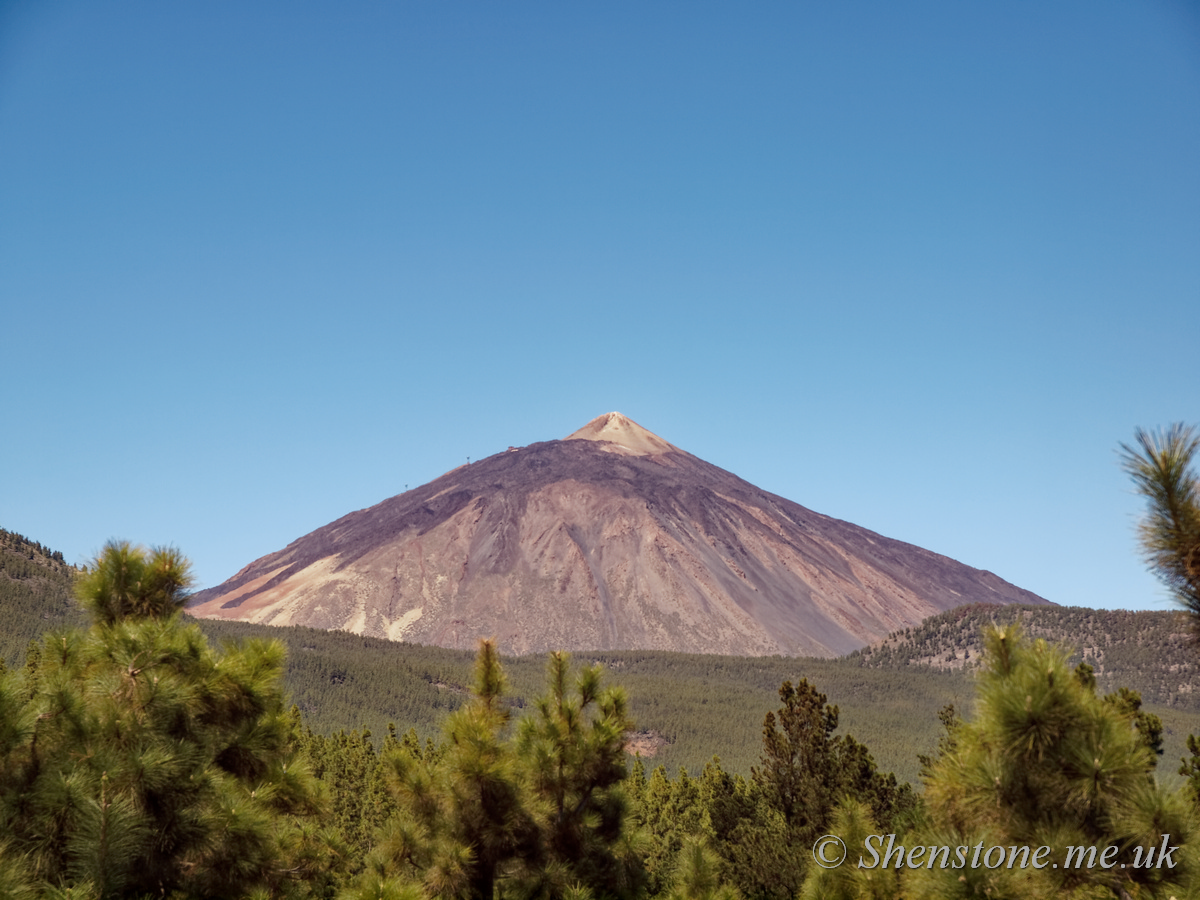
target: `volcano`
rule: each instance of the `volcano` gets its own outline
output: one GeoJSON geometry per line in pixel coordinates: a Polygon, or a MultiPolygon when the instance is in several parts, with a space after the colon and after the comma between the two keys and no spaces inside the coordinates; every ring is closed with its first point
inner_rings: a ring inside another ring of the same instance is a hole
{"type": "Polygon", "coordinates": [[[986,571],[818,513],[759,488],[676,447],[619,413],[607,413],[561,440],[530,444],[454,469],[434,481],[333,522],[250,564],[223,584],[194,594],[189,610],[194,616],[313,627],[471,650],[481,637],[496,637],[503,652],[518,654],[551,650],[652,649],[711,654],[836,656],[850,651],[964,603],[1048,603],[986,571]]]}

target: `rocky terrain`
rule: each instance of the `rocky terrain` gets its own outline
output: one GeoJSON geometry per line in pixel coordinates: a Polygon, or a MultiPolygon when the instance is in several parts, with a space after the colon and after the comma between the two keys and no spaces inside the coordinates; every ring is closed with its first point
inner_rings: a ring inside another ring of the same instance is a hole
{"type": "Polygon", "coordinates": [[[566,438],[515,448],[449,472],[430,483],[341,518],[248,565],[225,583],[195,595],[190,611],[196,616],[315,627],[462,649],[473,648],[480,637],[495,636],[507,654],[556,650],[652,649],[721,654],[834,656],[854,650],[942,611],[967,603],[1048,603],[992,574],[813,511],[757,487],[676,447],[616,412],[600,416],[566,438]]]}

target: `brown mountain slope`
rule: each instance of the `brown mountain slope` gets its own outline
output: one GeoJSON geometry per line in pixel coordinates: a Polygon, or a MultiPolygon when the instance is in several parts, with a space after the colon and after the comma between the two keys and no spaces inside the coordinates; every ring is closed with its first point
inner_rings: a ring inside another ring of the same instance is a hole
{"type": "Polygon", "coordinates": [[[460,467],[419,488],[341,518],[252,563],[222,585],[196,594],[191,611],[198,616],[317,627],[457,648],[473,648],[479,637],[497,636],[504,652],[521,653],[557,649],[655,649],[746,655],[838,655],[965,602],[1048,602],[991,574],[804,508],[686,453],[615,412],[594,420],[564,440],[538,443],[460,467]]]}

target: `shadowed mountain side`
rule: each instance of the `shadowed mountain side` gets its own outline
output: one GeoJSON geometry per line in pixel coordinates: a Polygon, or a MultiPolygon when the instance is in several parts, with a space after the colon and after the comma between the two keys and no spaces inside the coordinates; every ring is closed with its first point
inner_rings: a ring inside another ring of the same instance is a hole
{"type": "Polygon", "coordinates": [[[961,603],[1047,602],[989,573],[806,509],[688,454],[616,413],[593,421],[566,440],[536,443],[456,469],[421,487],[344,517],[251,564],[228,581],[194,596],[192,614],[282,625],[297,624],[466,649],[483,636],[497,636],[505,652],[518,654],[556,649],[653,649],[732,654],[837,656],[961,603]]]}

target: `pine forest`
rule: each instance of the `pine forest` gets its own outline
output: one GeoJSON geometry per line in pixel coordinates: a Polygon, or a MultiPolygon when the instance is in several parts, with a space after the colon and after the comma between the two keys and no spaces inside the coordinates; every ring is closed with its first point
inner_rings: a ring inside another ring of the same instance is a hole
{"type": "Polygon", "coordinates": [[[486,640],[474,654],[307,629],[192,620],[184,611],[190,585],[188,562],[178,551],[111,543],[85,568],[18,534],[0,530],[0,608],[8,624],[0,640],[0,897],[576,898],[714,898],[1195,897],[1200,845],[1200,699],[1193,690],[1200,658],[1185,614],[1018,606],[958,608],[840,659],[718,657],[634,651],[510,658],[486,640]],[[1112,866],[856,865],[885,836],[909,847],[1115,846],[1112,866]],[[851,849],[844,866],[820,866],[816,848],[833,833],[851,849]],[[1166,836],[1170,865],[1146,866],[1141,854],[1166,836]]]}

